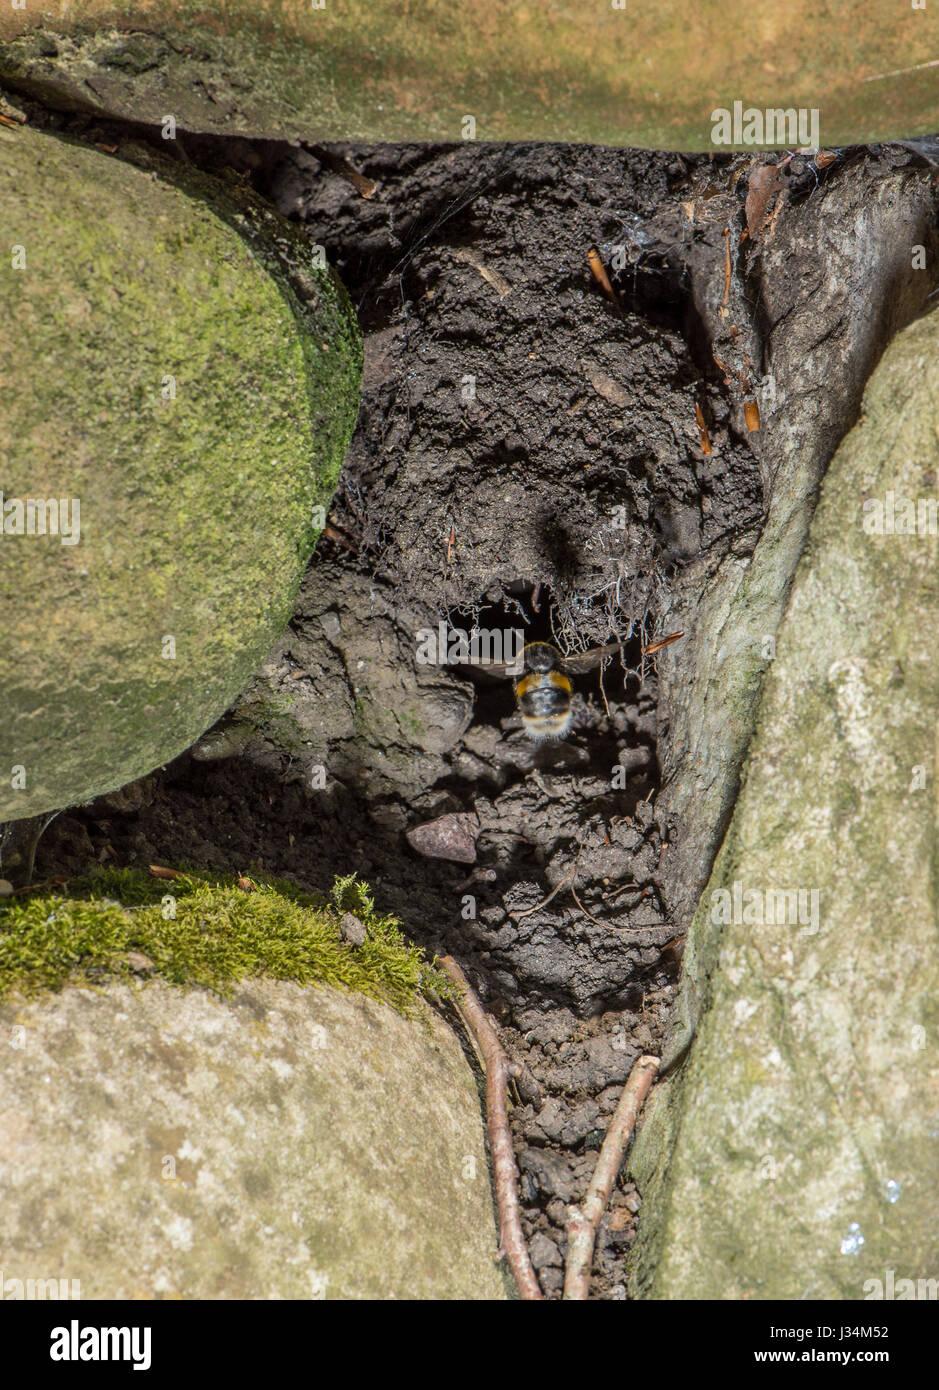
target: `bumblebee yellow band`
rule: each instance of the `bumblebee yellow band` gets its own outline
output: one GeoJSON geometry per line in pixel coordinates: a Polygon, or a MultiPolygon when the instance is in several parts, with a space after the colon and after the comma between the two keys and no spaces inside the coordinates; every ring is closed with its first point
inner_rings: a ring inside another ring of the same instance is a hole
{"type": "Polygon", "coordinates": [[[572,687],[570,682],[565,675],[557,671],[552,671],[545,673],[533,673],[525,676],[518,684],[516,690],[519,699],[532,689],[542,685],[545,681],[560,689],[570,692],[572,687]]]}

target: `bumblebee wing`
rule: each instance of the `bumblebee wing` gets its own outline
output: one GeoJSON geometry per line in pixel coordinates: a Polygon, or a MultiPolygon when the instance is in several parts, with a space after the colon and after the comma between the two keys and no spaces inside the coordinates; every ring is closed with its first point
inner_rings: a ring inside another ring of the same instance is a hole
{"type": "Polygon", "coordinates": [[[562,658],[559,664],[562,670],[571,674],[581,674],[593,669],[608,657],[621,650],[626,645],[626,641],[620,641],[562,658]]]}
{"type": "Polygon", "coordinates": [[[519,677],[524,673],[524,667],[521,657],[516,662],[471,662],[471,670],[482,672],[484,675],[497,679],[519,677]]]}

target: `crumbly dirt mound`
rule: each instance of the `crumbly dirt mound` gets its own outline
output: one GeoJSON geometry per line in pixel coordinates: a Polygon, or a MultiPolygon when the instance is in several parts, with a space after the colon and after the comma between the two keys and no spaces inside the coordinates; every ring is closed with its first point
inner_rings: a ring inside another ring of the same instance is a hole
{"type": "Polygon", "coordinates": [[[373,198],[349,197],[349,184],[310,154],[290,151],[266,178],[266,190],[283,212],[297,217],[348,283],[368,335],[365,398],[346,476],[362,501],[359,516],[345,514],[349,528],[373,569],[393,583],[403,598],[430,596],[441,612],[477,612],[481,601],[502,602],[518,581],[547,585],[553,593],[555,627],[573,643],[624,634],[644,619],[670,566],[760,516],[759,463],[746,441],[734,436],[717,369],[697,331],[684,262],[692,231],[676,191],[689,179],[688,166],[671,156],[538,145],[515,147],[465,146],[356,149],[353,160],[378,185],[373,198]],[[621,308],[607,301],[588,267],[588,251],[595,244],[613,276],[621,308]],[[696,399],[710,419],[721,463],[702,458],[695,415],[696,399]]]}

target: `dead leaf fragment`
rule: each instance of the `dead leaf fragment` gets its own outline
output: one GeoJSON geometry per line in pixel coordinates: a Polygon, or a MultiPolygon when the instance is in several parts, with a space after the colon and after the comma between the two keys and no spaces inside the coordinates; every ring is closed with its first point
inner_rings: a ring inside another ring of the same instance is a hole
{"type": "Polygon", "coordinates": [[[618,306],[618,299],[608,275],[597,247],[591,247],[588,252],[588,264],[594,277],[606,298],[618,306]]]}
{"type": "Polygon", "coordinates": [[[748,232],[752,241],[756,242],[760,237],[765,221],[770,200],[782,186],[782,179],[778,164],[759,164],[750,172],[745,208],[748,232]]]}
{"type": "Polygon", "coordinates": [[[594,390],[610,403],[621,408],[626,406],[629,400],[628,392],[606,373],[589,363],[583,363],[585,374],[594,390]]]}
{"type": "Polygon", "coordinates": [[[499,272],[484,264],[476,254],[469,250],[461,248],[452,252],[455,260],[472,266],[497,292],[502,298],[512,292],[512,287],[499,272]]]}
{"type": "Polygon", "coordinates": [[[712,448],[703,412],[699,403],[695,401],[695,408],[696,421],[699,429],[700,443],[703,454],[709,456],[712,452],[712,448]]]}

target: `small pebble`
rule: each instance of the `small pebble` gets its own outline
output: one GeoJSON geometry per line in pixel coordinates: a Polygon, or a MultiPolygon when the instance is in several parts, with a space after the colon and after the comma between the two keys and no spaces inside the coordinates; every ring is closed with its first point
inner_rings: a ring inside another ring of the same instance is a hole
{"type": "Polygon", "coordinates": [[[533,1237],[530,1243],[530,1256],[532,1264],[538,1272],[546,1268],[560,1268],[562,1264],[560,1251],[556,1243],[543,1233],[538,1232],[533,1237]]]}
{"type": "Polygon", "coordinates": [[[152,974],[156,969],[155,963],[143,953],[135,951],[129,951],[123,955],[122,959],[134,973],[143,975],[152,974]]]}
{"type": "Polygon", "coordinates": [[[406,838],[411,846],[424,857],[442,859],[463,863],[474,863],[476,859],[476,841],[481,827],[476,813],[457,813],[444,815],[430,822],[417,826],[406,832],[406,838]]]}
{"type": "Polygon", "coordinates": [[[343,940],[355,947],[363,945],[368,934],[365,926],[353,913],[347,912],[342,915],[340,923],[340,930],[343,940]]]}

